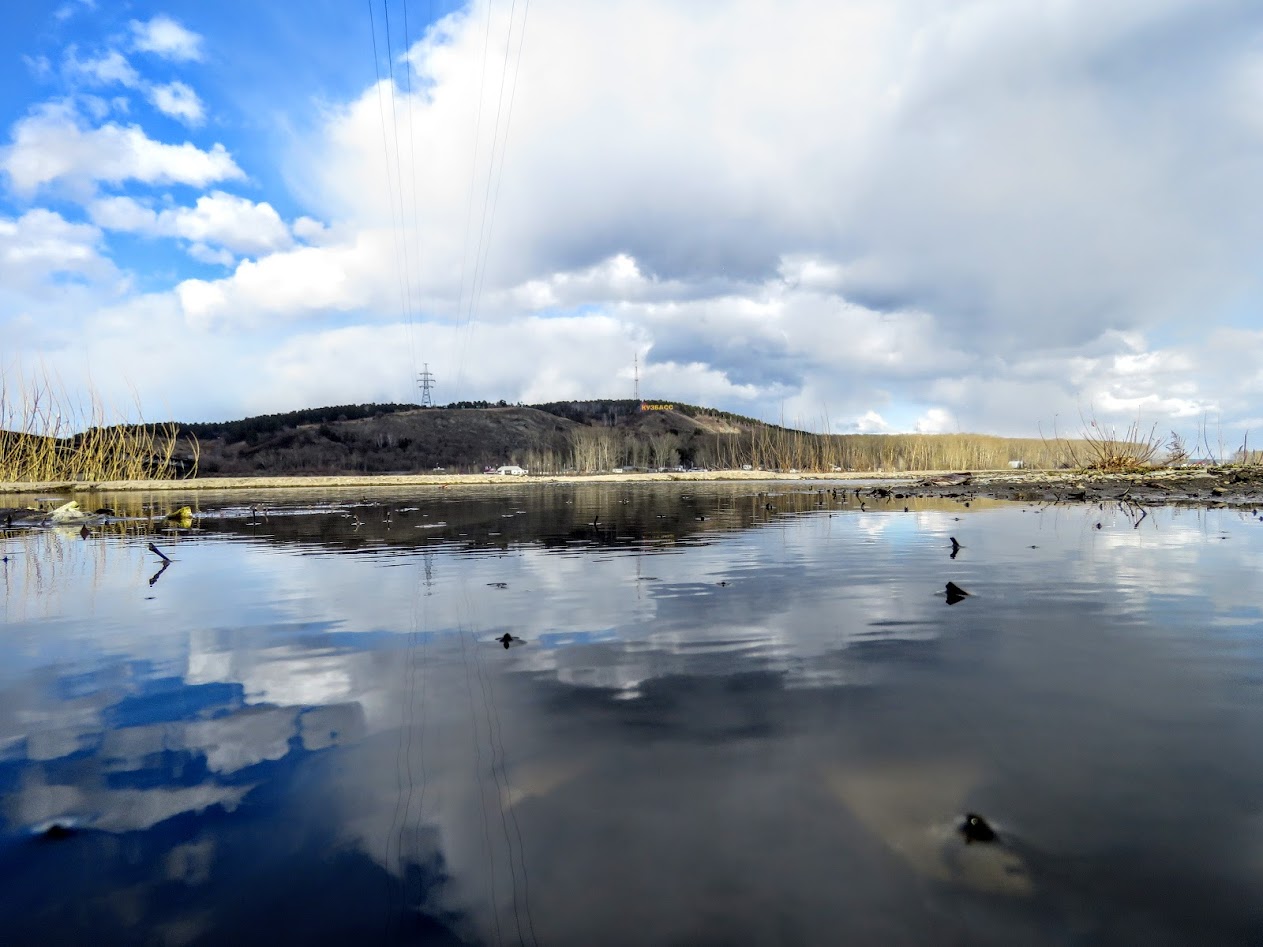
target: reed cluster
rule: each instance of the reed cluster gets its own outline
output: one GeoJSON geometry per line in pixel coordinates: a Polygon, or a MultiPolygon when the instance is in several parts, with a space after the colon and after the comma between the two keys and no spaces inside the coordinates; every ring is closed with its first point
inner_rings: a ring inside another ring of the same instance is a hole
{"type": "Polygon", "coordinates": [[[512,459],[534,473],[597,472],[618,468],[645,469],[673,468],[678,465],[716,469],[755,469],[804,472],[968,470],[1003,469],[1013,464],[1031,469],[1052,469],[1070,465],[1065,445],[1036,438],[1021,439],[969,434],[879,434],[825,435],[763,425],[748,432],[724,434],[698,434],[688,437],[661,434],[645,437],[612,428],[581,428],[570,433],[570,451],[530,450],[515,453],[512,459]]]}
{"type": "Polygon", "coordinates": [[[1023,467],[1052,468],[1060,465],[1061,456],[1056,448],[1038,439],[1020,439],[971,434],[879,434],[823,435],[766,426],[744,434],[716,435],[701,448],[702,465],[725,468],[758,467],[769,469],[811,471],[908,471],[1002,469],[1017,461],[1023,467]]]}
{"type": "Polygon", "coordinates": [[[147,424],[142,420],[130,421],[93,391],[83,400],[72,400],[46,373],[29,380],[8,372],[0,383],[0,481],[15,482],[87,481],[165,479],[195,475],[199,448],[195,438],[187,438],[187,457],[175,458],[180,439],[179,426],[173,423],[147,424]]]}
{"type": "MultiPolygon", "coordinates": [[[[1157,459],[1164,446],[1164,439],[1157,435],[1156,424],[1146,432],[1138,419],[1132,422],[1121,435],[1115,425],[1099,422],[1094,418],[1082,418],[1082,438],[1071,440],[1057,436],[1055,430],[1051,446],[1061,454],[1063,465],[1079,469],[1116,473],[1135,472],[1159,465],[1157,459]]],[[[1187,458],[1187,452],[1180,438],[1173,432],[1171,445],[1167,450],[1166,463],[1181,463],[1187,458]]]]}

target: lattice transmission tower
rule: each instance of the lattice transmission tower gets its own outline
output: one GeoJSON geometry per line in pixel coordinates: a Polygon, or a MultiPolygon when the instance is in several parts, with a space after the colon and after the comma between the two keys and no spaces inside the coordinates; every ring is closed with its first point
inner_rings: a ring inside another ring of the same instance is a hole
{"type": "Polygon", "coordinates": [[[434,407],[431,391],[435,384],[434,375],[428,369],[428,363],[423,363],[423,370],[418,376],[418,383],[422,391],[421,402],[421,407],[434,407]]]}

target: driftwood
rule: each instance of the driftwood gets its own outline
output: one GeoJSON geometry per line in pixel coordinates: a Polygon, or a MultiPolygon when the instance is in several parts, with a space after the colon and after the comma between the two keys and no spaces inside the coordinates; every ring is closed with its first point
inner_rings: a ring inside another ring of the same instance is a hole
{"type": "Polygon", "coordinates": [[[942,487],[967,485],[973,481],[973,475],[970,471],[939,476],[928,477],[916,482],[915,486],[937,486],[942,487]]]}

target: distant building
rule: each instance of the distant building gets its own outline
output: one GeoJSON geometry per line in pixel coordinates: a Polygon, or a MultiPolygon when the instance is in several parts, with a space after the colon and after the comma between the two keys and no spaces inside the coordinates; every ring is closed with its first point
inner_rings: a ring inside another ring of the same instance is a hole
{"type": "Polygon", "coordinates": [[[527,470],[517,465],[506,465],[498,467],[496,471],[499,475],[515,476],[523,476],[527,474],[527,470]]]}

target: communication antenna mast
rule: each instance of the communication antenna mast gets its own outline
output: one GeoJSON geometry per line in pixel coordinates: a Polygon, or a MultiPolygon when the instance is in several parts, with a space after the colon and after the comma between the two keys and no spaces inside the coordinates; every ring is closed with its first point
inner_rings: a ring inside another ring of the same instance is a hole
{"type": "Polygon", "coordinates": [[[428,363],[423,363],[423,371],[418,375],[419,383],[422,392],[421,403],[421,407],[434,407],[431,395],[431,389],[435,386],[434,375],[428,369],[428,363]]]}
{"type": "Polygon", "coordinates": [[[634,366],[634,400],[638,402],[640,401],[639,381],[638,356],[638,352],[635,353],[634,366]]]}

